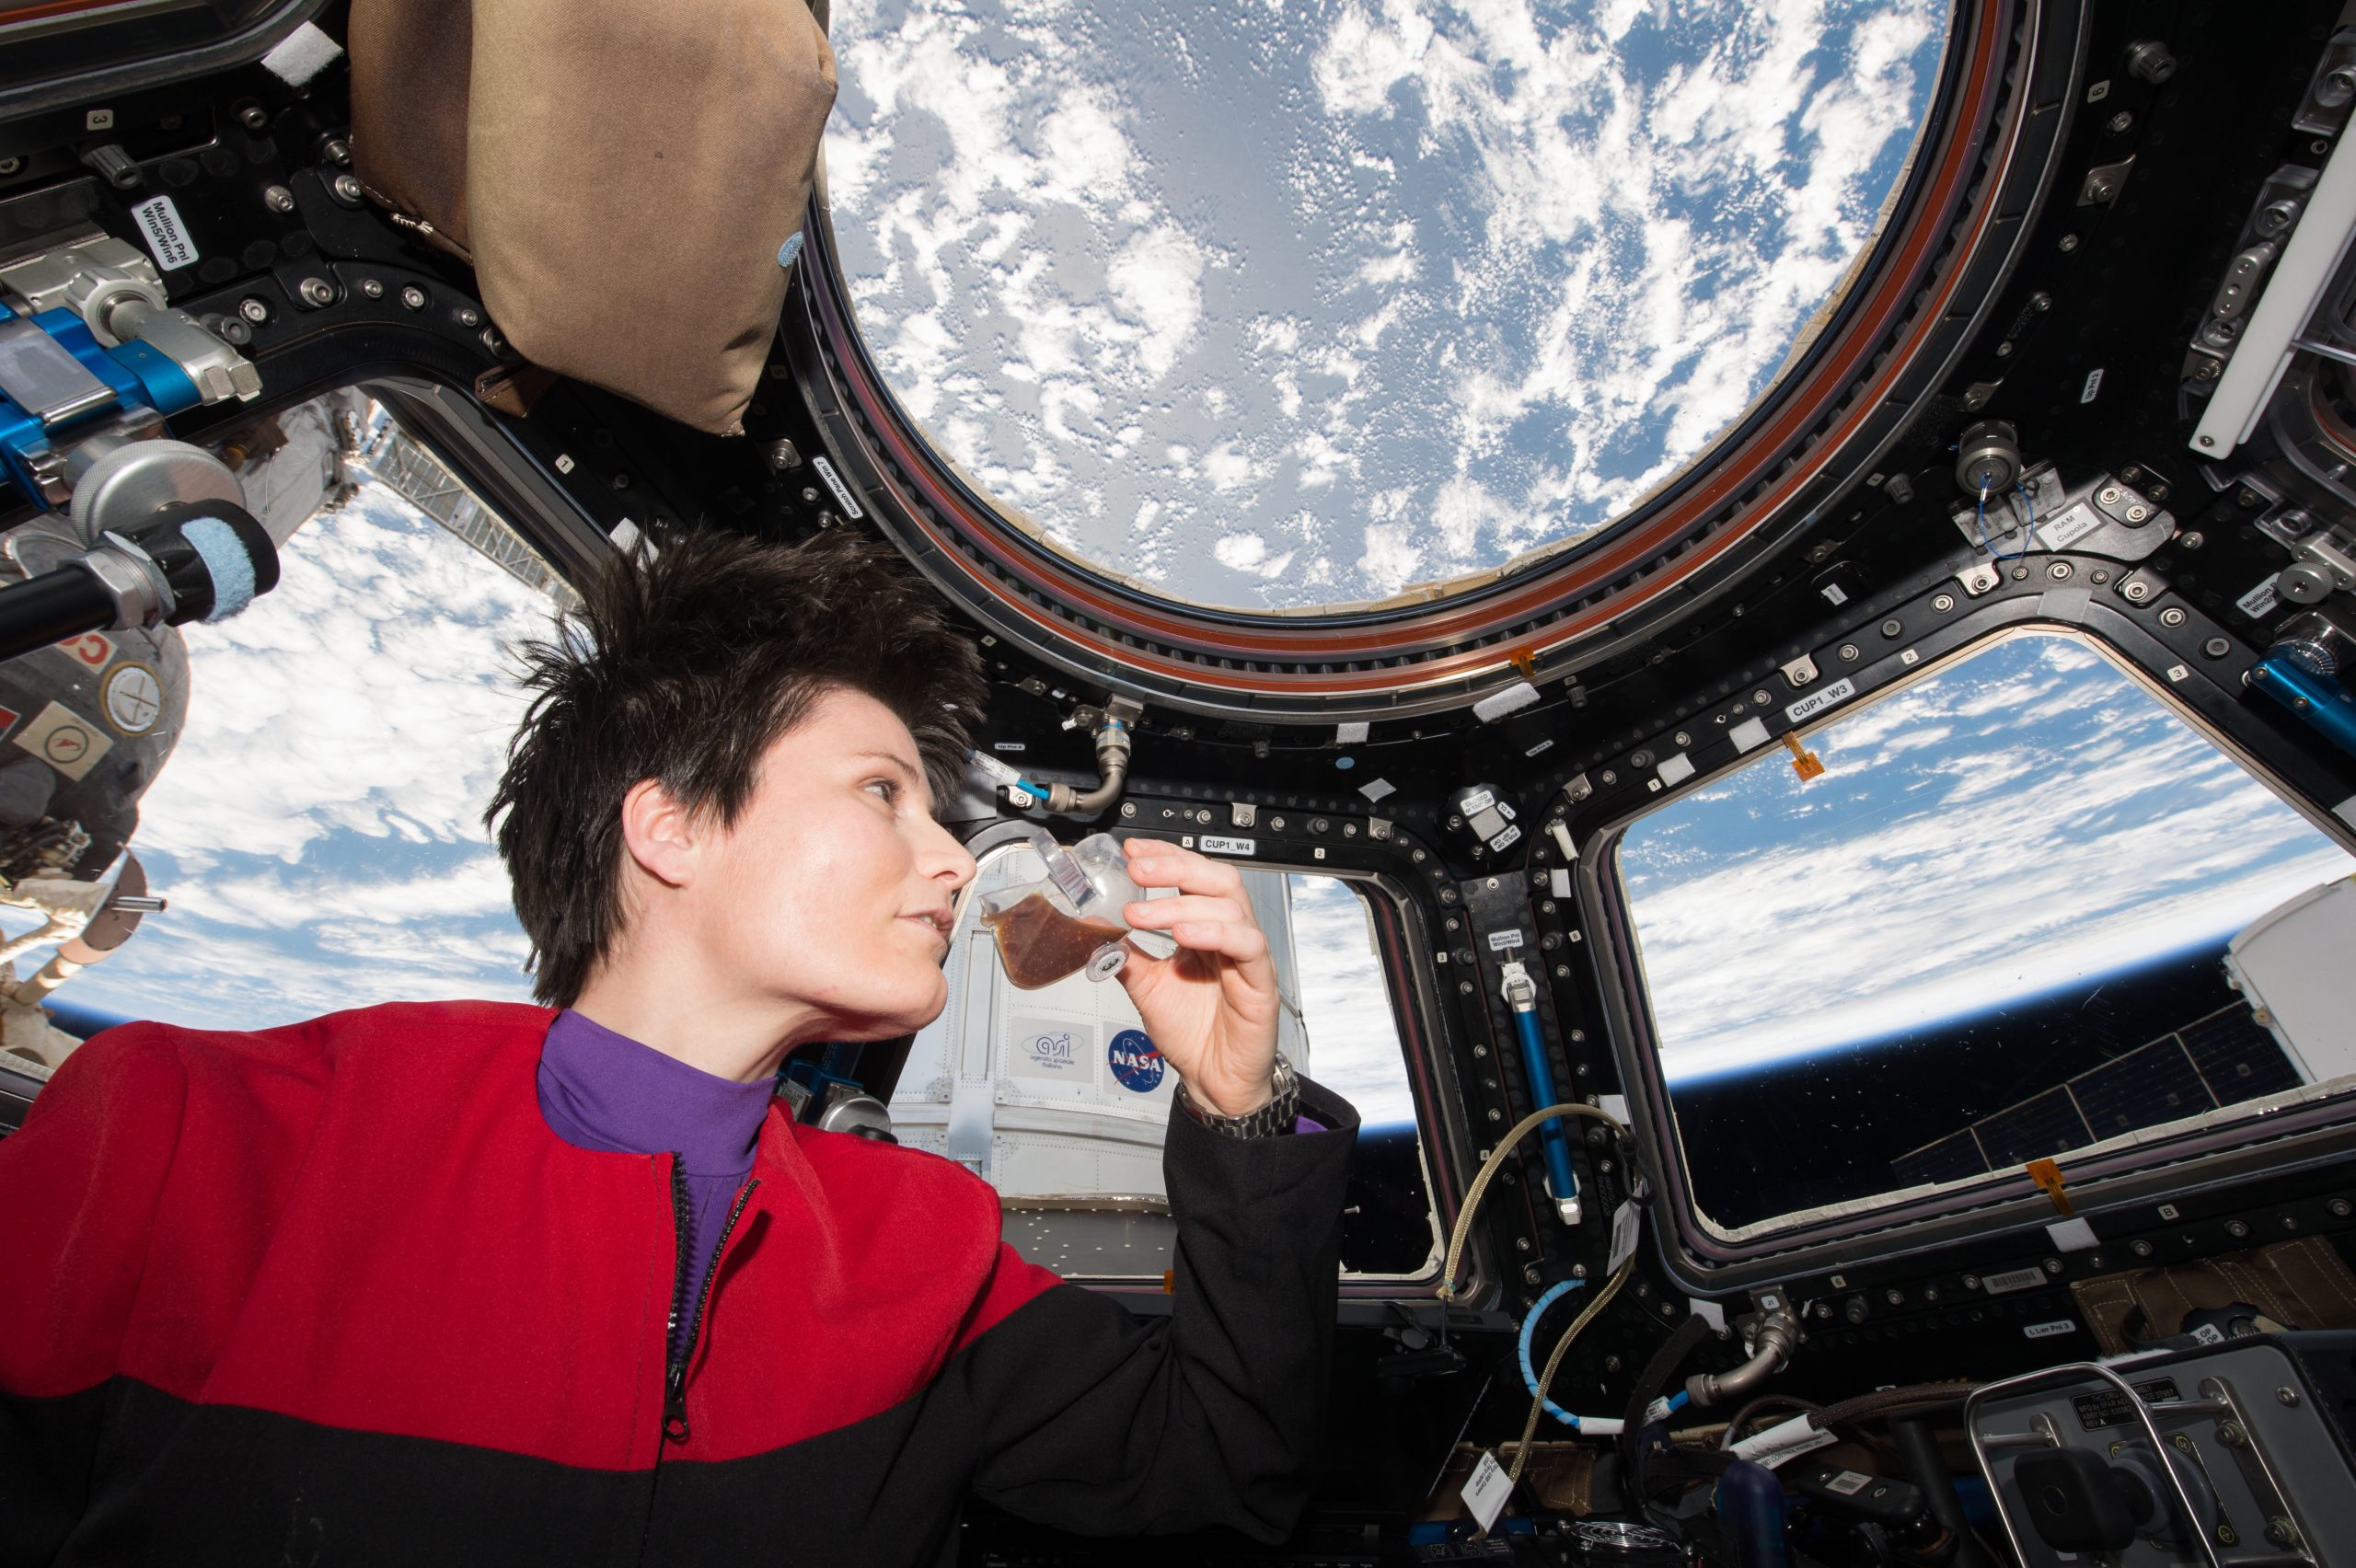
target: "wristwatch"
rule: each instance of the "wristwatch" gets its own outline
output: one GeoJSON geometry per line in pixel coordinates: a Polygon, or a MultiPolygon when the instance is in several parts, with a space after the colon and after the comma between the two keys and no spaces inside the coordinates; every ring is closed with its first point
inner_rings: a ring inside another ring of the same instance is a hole
{"type": "Polygon", "coordinates": [[[1271,1082],[1274,1095],[1268,1103],[1242,1116],[1229,1116],[1216,1113],[1195,1103],[1182,1078],[1176,1092],[1177,1101],[1185,1113],[1206,1128],[1219,1135],[1236,1138],[1265,1137],[1292,1131],[1299,1115],[1299,1075],[1280,1051],[1274,1059],[1271,1082]]]}

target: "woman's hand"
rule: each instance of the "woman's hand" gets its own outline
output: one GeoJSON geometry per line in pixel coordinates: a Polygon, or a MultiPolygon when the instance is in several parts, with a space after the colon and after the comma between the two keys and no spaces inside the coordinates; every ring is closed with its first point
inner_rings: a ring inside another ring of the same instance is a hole
{"type": "Polygon", "coordinates": [[[1185,1083],[1193,1102],[1216,1114],[1240,1117],[1270,1101],[1281,997],[1267,942],[1253,918],[1237,867],[1156,839],[1126,839],[1128,876],[1142,888],[1177,888],[1180,895],[1127,904],[1123,917],[1133,928],[1165,932],[1180,950],[1167,960],[1146,955],[1134,941],[1119,975],[1161,1054],[1185,1083]]]}

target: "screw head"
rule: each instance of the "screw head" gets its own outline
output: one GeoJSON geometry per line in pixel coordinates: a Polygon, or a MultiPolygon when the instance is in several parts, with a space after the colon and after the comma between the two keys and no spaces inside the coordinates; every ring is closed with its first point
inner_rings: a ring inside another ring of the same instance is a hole
{"type": "Polygon", "coordinates": [[[2065,581],[2073,575],[2073,567],[2067,561],[2055,561],[2049,567],[2049,577],[2055,581],[2065,581]]]}
{"type": "Polygon", "coordinates": [[[341,138],[329,138],[320,145],[320,154],[327,161],[341,167],[348,167],[352,160],[350,145],[341,138]]]}
{"type": "Polygon", "coordinates": [[[2215,1527],[2214,1535],[2220,1544],[2230,1547],[2238,1543],[2238,1534],[2230,1523],[2221,1522],[2215,1527]]]}
{"type": "Polygon", "coordinates": [[[9,156],[0,159],[0,178],[13,176],[21,170],[24,165],[24,159],[20,156],[9,156]]]}
{"type": "Polygon", "coordinates": [[[1956,602],[1952,594],[1942,594],[1935,596],[1933,601],[1933,606],[1935,612],[1943,614],[1952,610],[1956,602]]]}
{"type": "Polygon", "coordinates": [[[2266,1539],[2272,1545],[2287,1549],[2294,1545],[2298,1538],[2297,1533],[2287,1519],[2276,1518],[2269,1520],[2265,1532],[2266,1539]]]}
{"type": "Polygon", "coordinates": [[[364,193],[361,185],[355,177],[348,173],[339,173],[330,181],[329,188],[332,194],[338,201],[349,206],[358,206],[364,199],[364,193]]]}
{"type": "Polygon", "coordinates": [[[358,286],[363,295],[371,300],[383,298],[385,286],[381,280],[368,278],[361,281],[358,286]]]}
{"type": "Polygon", "coordinates": [[[2160,619],[2164,625],[2173,628],[2182,626],[2186,619],[2186,612],[2177,607],[2172,606],[2161,612],[2160,619]]]}
{"type": "Polygon", "coordinates": [[[2131,601],[2140,603],[2149,597],[2149,585],[2137,582],[2130,582],[2123,586],[2122,591],[2124,596],[2131,601]]]}
{"type": "Polygon", "coordinates": [[[461,308],[456,314],[456,318],[461,327],[470,329],[479,326],[481,318],[479,313],[472,308],[461,308]]]}
{"type": "Polygon", "coordinates": [[[429,302],[425,291],[414,284],[404,286],[399,296],[404,306],[413,311],[423,310],[429,302]]]}
{"type": "Polygon", "coordinates": [[[2279,1402],[2288,1408],[2296,1408],[2300,1402],[2300,1396],[2295,1389],[2287,1386],[2277,1388],[2275,1392],[2279,1402]]]}
{"type": "Polygon", "coordinates": [[[326,279],[310,277],[302,280],[298,285],[298,294],[304,304],[312,308],[323,308],[335,302],[335,289],[326,279]]]}
{"type": "Polygon", "coordinates": [[[268,125],[268,115],[259,105],[248,104],[239,110],[237,117],[241,125],[248,131],[260,131],[268,125]]]}
{"type": "Polygon", "coordinates": [[[290,190],[281,185],[273,185],[267,188],[263,193],[265,202],[272,211],[283,214],[294,212],[296,201],[290,190]]]}
{"type": "Polygon", "coordinates": [[[2073,252],[2079,246],[2079,237],[2073,234],[2064,234],[2059,240],[2058,247],[2064,254],[2073,252]]]}
{"type": "Polygon", "coordinates": [[[2110,118],[2106,123],[2107,130],[2113,134],[2123,133],[2133,125],[2133,117],[2131,112],[2122,110],[2110,118]]]}
{"type": "Polygon", "coordinates": [[[269,320],[271,313],[268,304],[258,297],[249,297],[240,302],[238,308],[240,316],[248,322],[259,325],[269,320]]]}

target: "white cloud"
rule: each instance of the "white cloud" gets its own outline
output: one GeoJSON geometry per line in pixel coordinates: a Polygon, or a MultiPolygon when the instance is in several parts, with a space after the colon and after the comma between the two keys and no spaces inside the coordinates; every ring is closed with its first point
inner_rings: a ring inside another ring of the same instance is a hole
{"type": "Polygon", "coordinates": [[[1935,75],[1946,10],[1938,0],[1567,6],[1541,0],[1350,0],[1322,10],[1278,7],[1243,26],[1227,7],[1147,14],[1103,0],[907,0],[846,12],[835,24],[845,90],[828,135],[831,190],[862,326],[898,395],[958,462],[1087,556],[1122,564],[1129,518],[1156,504],[1169,591],[1236,604],[1279,605],[1380,596],[1598,527],[1688,463],[1750,406],[1835,295],[1876,230],[1935,75]],[[1211,545],[1223,533],[1255,533],[1293,568],[1276,575],[1218,571],[1211,545]],[[1201,472],[1138,467],[1134,451],[1230,451],[1235,464],[1201,472]],[[1376,497],[1410,492],[1408,535],[1378,543],[1376,497]],[[1484,516],[1450,530],[1449,497],[1479,494],[1484,516]],[[1331,534],[1320,546],[1290,529],[1305,516],[1331,534]]]}
{"type": "Polygon", "coordinates": [[[2228,934],[2293,894],[2356,868],[2354,862],[2205,741],[2094,654],[2062,639],[2041,637],[2007,643],[1833,725],[1810,741],[1828,767],[1824,778],[1802,786],[1778,757],[1760,763],[1633,827],[1620,852],[1668,1077],[1690,1078],[1871,1040],[2004,1000],[2039,993],[2228,934]]]}
{"type": "Polygon", "coordinates": [[[189,722],[173,755],[144,799],[135,848],[170,907],[146,918],[130,943],[62,992],[62,1000],[129,1014],[216,1027],[256,1027],[380,1000],[466,997],[524,999],[526,945],[514,916],[506,877],[479,821],[524,705],[506,650],[547,628],[548,602],[373,483],[342,510],[309,522],[283,550],[281,585],[235,620],[185,628],[192,679],[189,722]]]}

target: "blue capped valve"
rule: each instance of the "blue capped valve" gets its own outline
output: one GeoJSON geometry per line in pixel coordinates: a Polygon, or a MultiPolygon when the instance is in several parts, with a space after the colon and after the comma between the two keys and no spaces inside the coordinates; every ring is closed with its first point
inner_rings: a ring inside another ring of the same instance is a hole
{"type": "MultiPolygon", "coordinates": [[[[1512,1011],[1526,1078],[1535,1109],[1556,1104],[1556,1088],[1538,1020],[1536,985],[1519,962],[1508,962],[1502,966],[1502,996],[1512,1011]]],[[[1556,1116],[1541,1124],[1540,1133],[1550,1193],[1565,1225],[1578,1225],[1581,1212],[1577,1182],[1563,1118],[1556,1116]]]]}

